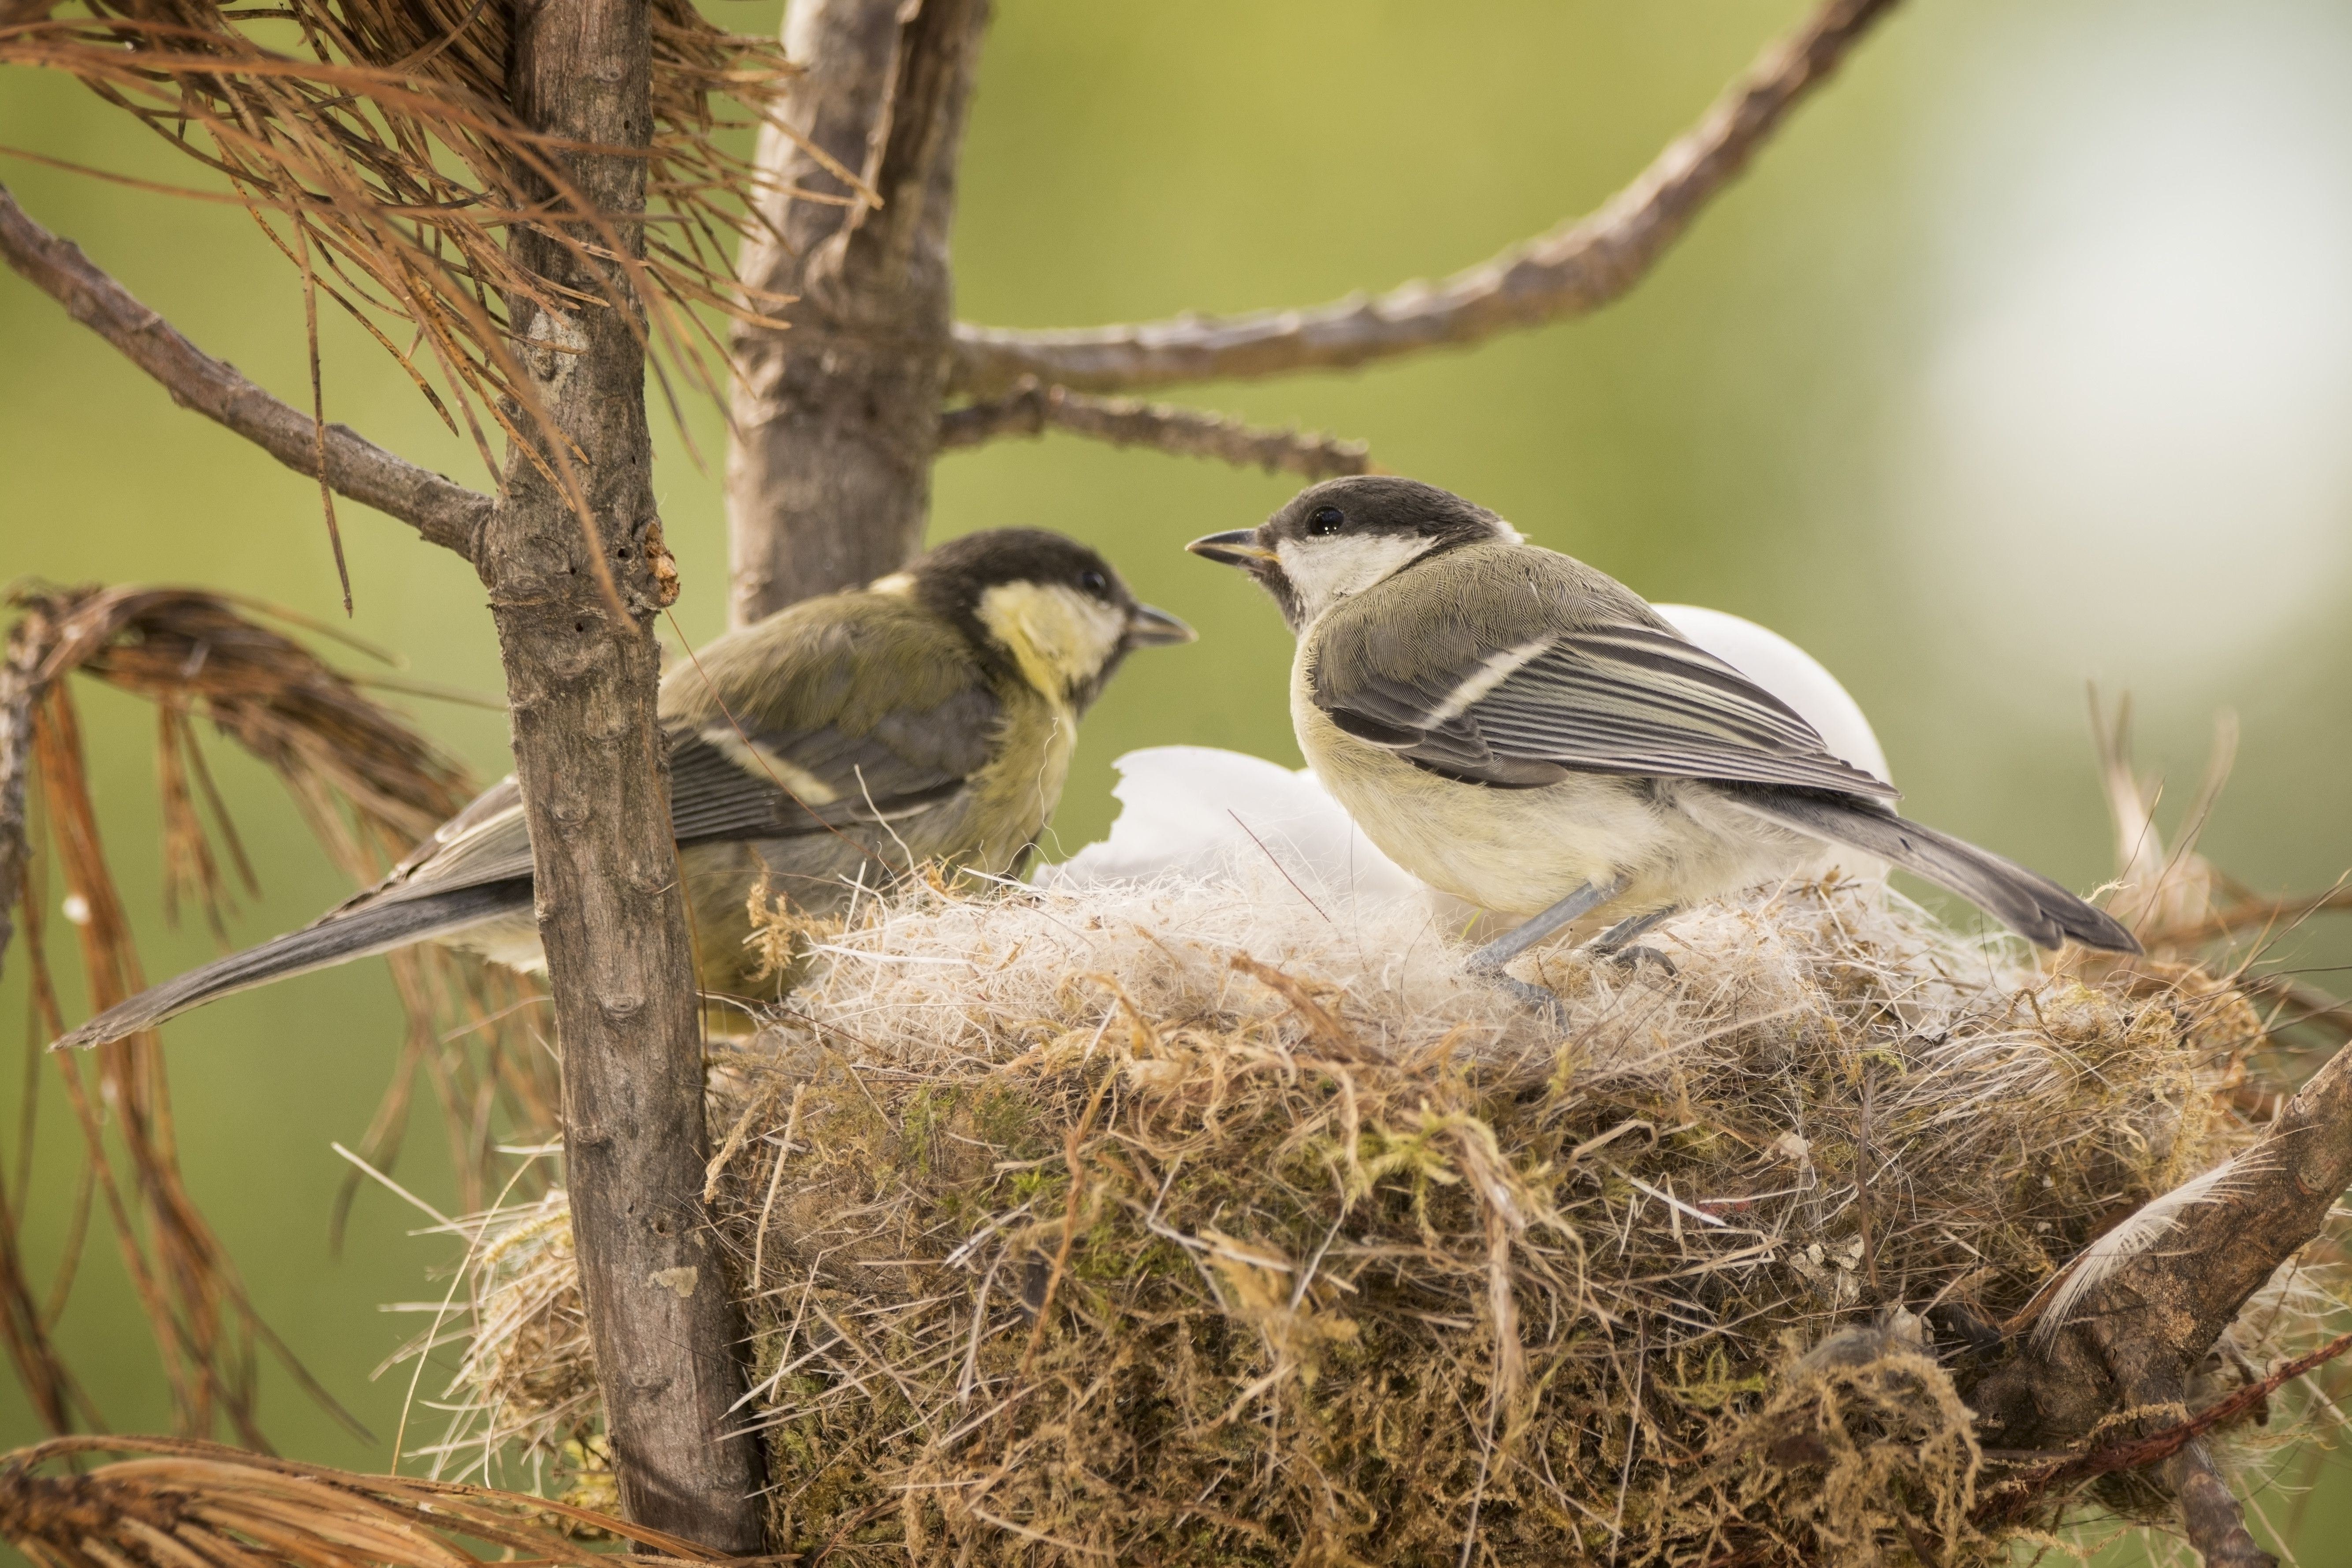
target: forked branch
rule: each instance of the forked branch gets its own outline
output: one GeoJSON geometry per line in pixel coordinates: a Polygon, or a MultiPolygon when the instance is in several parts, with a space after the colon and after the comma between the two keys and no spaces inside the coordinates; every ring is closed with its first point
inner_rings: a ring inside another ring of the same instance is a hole
{"type": "Polygon", "coordinates": [[[940,445],[942,450],[975,446],[1002,437],[1039,436],[1049,427],[1099,439],[1117,447],[1142,446],[1172,455],[1211,458],[1233,464],[1295,474],[1310,480],[1373,471],[1366,444],[1314,432],[1252,426],[1232,416],[1165,404],[1093,396],[1026,378],[1003,398],[950,410],[940,418],[940,445]]]}
{"type": "Polygon", "coordinates": [[[229,364],[206,354],[68,242],[33,221],[0,185],[0,253],[15,269],[161,384],[174,400],[252,441],[290,469],[319,479],[320,450],[325,454],[325,480],[336,492],[413,526],[427,542],[449,548],[471,563],[478,562],[481,531],[493,505],[492,499],[375,446],[342,425],[328,426],[322,444],[312,418],[252,383],[229,364]]]}
{"type": "Polygon", "coordinates": [[[1623,295],[1646,273],[1708,201],[1737,175],[1801,99],[1828,78],[1896,0],[1826,0],[1797,31],[1768,49],[1690,131],[1664,150],[1643,174],[1598,210],[1434,284],[1415,280],[1369,300],[1360,295],[1318,307],[1217,317],[1189,314],[1155,323],[1030,331],[957,325],[953,389],[982,400],[1004,395],[1025,375],[1079,391],[1111,391],[1344,367],[1587,313],[1623,295]]]}
{"type": "MultiPolygon", "coordinates": [[[[2043,1300],[2065,1303],[2063,1321],[2041,1323],[2015,1342],[2015,1353],[1967,1392],[1988,1445],[2010,1448],[2055,1448],[2083,1440],[2117,1411],[2179,1407],[2221,1336],[2252,1296],[2320,1233],[2338,1196],[2352,1184],[2352,1047],[2346,1047],[2286,1102],[2262,1141],[2235,1158],[2223,1176],[2195,1201],[2168,1206],[2158,1235],[2141,1249],[2094,1249],[2074,1266],[2100,1271],[2078,1289],[2052,1291],[2043,1300]]],[[[2192,1539],[2211,1563],[2237,1566],[2270,1561],[2252,1542],[2217,1470],[2200,1444],[2165,1457],[2164,1477],[2179,1496],[2192,1539]]]]}

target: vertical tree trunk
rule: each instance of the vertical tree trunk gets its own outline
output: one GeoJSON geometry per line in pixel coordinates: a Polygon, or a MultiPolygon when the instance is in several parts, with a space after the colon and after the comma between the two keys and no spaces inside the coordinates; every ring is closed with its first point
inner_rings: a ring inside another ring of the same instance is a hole
{"type": "MultiPolygon", "coordinates": [[[[796,132],[862,178],[881,206],[856,198],[848,207],[770,196],[763,210],[784,241],[754,233],[745,242],[740,273],[752,286],[795,296],[784,331],[738,328],[734,350],[740,376],[728,484],[731,536],[733,621],[741,626],[803,597],[868,580],[900,566],[921,544],[949,363],[952,292],[948,250],[961,136],[990,0],[793,0],[782,30],[789,55],[808,72],[794,85],[787,111],[796,132]]],[[[761,171],[783,185],[852,197],[852,188],[772,128],[762,132],[761,171]]]]}
{"type": "MultiPolygon", "coordinates": [[[[665,756],[655,713],[658,664],[650,619],[663,598],[647,557],[662,552],[652,493],[642,344],[618,310],[593,305],[560,313],[511,300],[518,340],[562,347],[532,352],[535,390],[565,438],[631,618],[616,622],[600,587],[580,521],[562,493],[519,448],[509,457],[506,494],[485,531],[483,560],[507,677],[516,761],[533,846],[537,903],[562,1053],[567,1177],[585,1308],[624,1503],[632,1519],[737,1553],[762,1549],[753,1442],[719,1439],[740,1388],[736,1311],[707,1237],[699,1192],[707,1151],[701,1050],[690,951],[668,819],[665,756]]],[[[515,107],[536,128],[580,143],[644,148],[651,132],[647,0],[552,0],[518,7],[509,87],[515,107]]],[[[582,194],[609,215],[642,213],[646,166],[636,157],[572,154],[564,160],[582,194]]],[[[598,293],[583,263],[550,237],[517,230],[516,256],[551,281],[598,293]]]]}

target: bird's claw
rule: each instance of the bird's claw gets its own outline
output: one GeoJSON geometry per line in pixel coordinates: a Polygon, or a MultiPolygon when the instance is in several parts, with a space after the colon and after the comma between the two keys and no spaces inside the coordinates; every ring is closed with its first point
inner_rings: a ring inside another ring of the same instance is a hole
{"type": "Polygon", "coordinates": [[[1667,954],[1656,948],[1640,943],[1613,949],[1599,954],[1612,963],[1631,973],[1637,971],[1643,962],[1654,963],[1669,977],[1678,977],[1679,967],[1667,954]]]}
{"type": "Polygon", "coordinates": [[[1513,996],[1532,1011],[1538,1013],[1555,1027],[1565,1027],[1568,1020],[1564,1006],[1557,994],[1543,986],[1517,979],[1498,968],[1475,968],[1471,973],[1513,996]]]}

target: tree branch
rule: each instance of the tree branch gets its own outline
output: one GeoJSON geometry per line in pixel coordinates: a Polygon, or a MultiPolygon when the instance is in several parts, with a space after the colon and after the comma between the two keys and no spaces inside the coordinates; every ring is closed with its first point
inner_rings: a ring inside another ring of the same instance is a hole
{"type": "Polygon", "coordinates": [[[792,0],[782,28],[788,56],[803,69],[782,108],[794,134],[764,126],[758,163],[769,184],[741,248],[738,269],[745,284],[793,300],[776,312],[787,329],[738,321],[732,340],[738,376],[728,480],[733,622],[745,625],[800,599],[894,572],[920,547],[950,359],[951,291],[948,247],[963,122],[990,0],[792,0]],[[880,206],[831,170],[854,169],[880,206]]]}
{"type": "Polygon", "coordinates": [[[1161,403],[1092,396],[1026,378],[1003,398],[952,409],[941,417],[939,444],[942,450],[973,447],[1002,437],[1038,436],[1050,427],[1106,441],[1116,447],[1141,446],[1177,456],[1205,457],[1237,465],[1293,473],[1311,480],[1373,471],[1366,444],[1316,433],[1251,426],[1228,416],[1161,403]]]}
{"type": "Polygon", "coordinates": [[[515,342],[530,346],[522,365],[546,416],[548,452],[514,444],[481,553],[506,674],[517,773],[531,843],[537,924],[547,963],[562,1058],[565,1170],[584,1310],[622,1500],[630,1519],[736,1555],[762,1550],[759,1446],[730,1413],[742,1390],[740,1315],[699,1196],[708,1149],[699,1015],[656,707],[659,659],[650,621],[674,594],[652,489],[642,321],[634,321],[625,260],[592,258],[598,233],[642,247],[650,131],[650,20],[646,0],[551,0],[516,10],[508,92],[526,123],[567,143],[562,170],[599,220],[570,236],[519,226],[511,241],[514,262],[546,286],[508,299],[515,342]],[[564,479],[544,458],[569,447],[564,479]]]}
{"type": "Polygon", "coordinates": [[[2159,1474],[2179,1501],[2185,1532],[2208,1568],[2278,1568],[2278,1559],[2257,1545],[2245,1525],[2243,1512],[2202,1441],[2191,1440],[2161,1465],[2159,1474]]]}
{"type": "Polygon", "coordinates": [[[2197,924],[2183,929],[2156,933],[2158,941],[2181,947],[2199,946],[2252,928],[2262,928],[2273,932],[2290,929],[2316,914],[2352,911],[2352,887],[2337,886],[2322,894],[2284,898],[2245,900],[2219,910],[2197,924]]]}
{"type": "MultiPolygon", "coordinates": [[[[2082,1439],[2116,1411],[2169,1408],[2179,1405],[2218,1340],[2253,1294],[2321,1231],[2337,1197],[2352,1184],[2352,1045],[2336,1054],[2285,1104],[2262,1140],[2236,1157],[2225,1180],[2176,1215],[2162,1238],[2093,1283],[2054,1331],[2018,1335],[2007,1360],[1964,1390],[1988,1447],[2057,1448],[2082,1439]]],[[[2180,1500],[2186,1523],[2210,1563],[2241,1568],[2266,1561],[2248,1537],[2209,1455],[2183,1450],[2147,1456],[2165,1460],[2162,1473],[2180,1500]]]]}
{"type": "MultiPolygon", "coordinates": [[[[252,441],[290,469],[319,479],[319,428],[310,417],[257,386],[229,364],[207,355],[85,257],[79,247],[32,221],[4,186],[0,187],[0,253],[15,269],[163,384],[173,399],[252,441]]],[[[477,563],[481,532],[494,500],[373,445],[342,425],[330,425],[324,433],[325,480],[335,491],[415,527],[424,538],[477,563]]]]}
{"type": "Polygon", "coordinates": [[[1896,0],[1828,0],[1793,34],[1769,48],[1689,132],[1668,146],[1637,179],[1598,210],[1435,284],[1412,281],[1370,300],[1360,295],[1305,310],[1268,310],[1222,318],[1190,314],[1158,322],[1086,329],[1028,331],[957,325],[952,389],[981,399],[1003,395],[1024,374],[1078,390],[1108,391],[1344,367],[1591,312],[1627,292],[1671,246],[1707,201],[1732,180],[1804,96],[1830,75],[1896,0]]]}

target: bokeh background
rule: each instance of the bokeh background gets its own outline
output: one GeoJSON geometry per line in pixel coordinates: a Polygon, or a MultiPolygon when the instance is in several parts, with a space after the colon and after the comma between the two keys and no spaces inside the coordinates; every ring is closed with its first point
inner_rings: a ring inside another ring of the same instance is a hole
{"type": "MultiPolygon", "coordinates": [[[[2189,794],[2219,709],[2240,715],[2244,743],[2205,847],[2236,877],[2280,891],[2327,884],[2352,860],[2352,8],[2331,0],[1914,0],[1786,131],[1632,297],[1594,318],[1360,373],[1184,391],[1201,405],[1367,438],[1384,465],[1462,490],[1646,594],[1738,611],[1794,637],[1841,676],[1874,720],[1914,814],[2088,887],[2114,864],[2084,722],[2086,681],[2136,699],[2143,763],[2189,794]]],[[[1455,268],[1592,205],[1628,178],[1801,9],[1795,0],[1492,0],[1465,7],[1383,0],[1195,1],[1000,0],[969,136],[956,244],[961,312],[981,321],[1040,326],[1302,302],[1455,268]]],[[[381,965],[362,964],[228,1001],[169,1029],[185,1168],[267,1317],[378,1438],[351,1438],[271,1373],[264,1409],[285,1449],[362,1468],[384,1465],[407,1375],[370,1376],[415,1323],[381,1307],[439,1296],[452,1251],[414,1208],[367,1190],[340,1258],[325,1240],[331,1195],[393,1063],[398,1015],[381,965]]],[[[166,397],[21,280],[0,274],[0,577],[198,583],[338,616],[315,489],[166,397]]],[[[939,468],[934,536],[1012,522],[1062,528],[1106,549],[1143,595],[1200,626],[1199,646],[1136,658],[1089,721],[1055,835],[1066,853],[1107,826],[1113,756],[1179,740],[1297,759],[1281,698],[1287,637],[1248,584],[1180,552],[1187,537],[1261,519],[1293,486],[1260,474],[1052,437],[949,457],[939,468]]],[[[0,179],[201,343],[298,403],[305,385],[296,278],[241,214],[7,160],[0,179]]],[[[360,507],[342,509],[361,637],[400,653],[408,677],[494,696],[499,668],[481,588],[467,568],[360,507]]],[[[210,956],[202,925],[164,929],[148,711],[82,687],[110,860],[141,917],[150,974],[210,956]]],[[[657,489],[687,585],[678,621],[698,642],[723,626],[722,419],[701,405],[662,438],[657,489]]],[[[71,83],[21,71],[0,79],[0,145],[174,183],[193,168],[71,83]]],[[[160,1430],[169,1414],[136,1306],[98,1237],[61,1333],[110,1424],[160,1430]]],[[[211,751],[268,891],[236,928],[248,941],[296,924],[347,892],[263,773],[226,745],[211,751]]],[[[472,483],[485,478],[379,352],[332,319],[325,323],[330,416],[472,483]]],[[[2329,1470],[2311,1500],[2273,1490],[2260,1504],[2312,1565],[2352,1563],[2346,1471],[2329,1470]]],[[[37,1265],[55,1258],[74,1166],[54,1103],[45,1108],[26,1233],[37,1265]]],[[[488,777],[507,766],[498,713],[420,702],[417,718],[488,777]]],[[[420,1124],[397,1174],[431,1204],[453,1196],[437,1132],[420,1124]]],[[[2352,944],[2323,931],[2291,951],[2324,984],[2352,944]]],[[[0,1443],[37,1435],[14,1385],[0,1393],[0,1443]]],[[[772,27],[776,4],[711,2],[731,26],[772,27]]],[[[26,1016],[15,964],[0,981],[0,1019],[26,1016]]]]}

